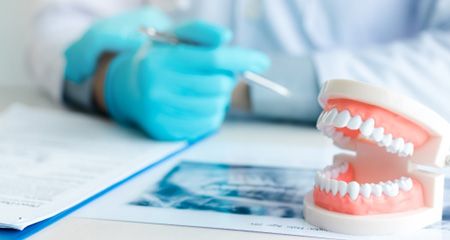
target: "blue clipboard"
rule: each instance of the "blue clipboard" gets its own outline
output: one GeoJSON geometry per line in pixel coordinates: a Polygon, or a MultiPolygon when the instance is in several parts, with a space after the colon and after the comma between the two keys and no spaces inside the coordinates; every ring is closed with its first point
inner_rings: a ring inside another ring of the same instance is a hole
{"type": "Polygon", "coordinates": [[[82,207],[104,194],[128,181],[129,180],[139,175],[168,160],[182,152],[186,150],[205,139],[214,134],[214,133],[201,137],[198,139],[188,143],[180,149],[173,152],[161,159],[140,170],[126,178],[116,183],[94,195],[88,198],[82,202],[54,216],[50,218],[34,224],[27,227],[23,230],[7,229],[0,229],[0,240],[23,239],[27,238],[68,215],[69,214],[82,207]]]}

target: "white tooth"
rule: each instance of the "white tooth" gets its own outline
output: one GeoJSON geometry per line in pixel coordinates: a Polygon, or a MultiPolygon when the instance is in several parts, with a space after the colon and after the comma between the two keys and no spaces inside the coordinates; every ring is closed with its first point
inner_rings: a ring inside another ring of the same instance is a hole
{"type": "Polygon", "coordinates": [[[378,197],[381,196],[382,192],[382,186],[379,184],[371,184],[372,190],[371,188],[371,192],[372,192],[374,196],[378,197]]]}
{"type": "Polygon", "coordinates": [[[324,122],[324,116],[328,115],[327,114],[327,112],[323,111],[322,111],[318,118],[316,123],[316,127],[317,129],[321,129],[323,127],[324,123],[323,120],[324,122]]]}
{"type": "Polygon", "coordinates": [[[326,125],[331,125],[336,117],[338,113],[338,110],[335,108],[333,108],[327,115],[324,119],[325,126],[326,125]]]}
{"type": "Polygon", "coordinates": [[[408,191],[412,189],[413,185],[412,179],[410,178],[402,177],[399,182],[399,185],[400,189],[404,191],[408,191]]]}
{"type": "Polygon", "coordinates": [[[330,113],[331,112],[324,112],[323,110],[321,117],[320,116],[317,122],[317,128],[321,130],[326,126],[325,121],[325,120],[330,113]]]}
{"type": "Polygon", "coordinates": [[[379,142],[383,139],[384,133],[384,128],[382,127],[378,127],[380,128],[375,128],[373,132],[372,131],[371,139],[375,141],[375,142],[379,142]]]}
{"type": "Polygon", "coordinates": [[[347,183],[343,181],[338,181],[338,191],[340,196],[343,197],[344,197],[347,192],[347,183]]]}
{"type": "Polygon", "coordinates": [[[401,157],[405,157],[408,155],[402,152],[400,152],[397,154],[401,157]]]}
{"type": "Polygon", "coordinates": [[[388,147],[388,151],[394,153],[398,152],[399,150],[403,149],[404,143],[404,142],[403,138],[397,138],[393,140],[392,144],[388,147]]]}
{"type": "Polygon", "coordinates": [[[408,152],[409,156],[412,156],[414,153],[414,147],[412,144],[410,149],[409,150],[411,151],[408,152]]]}
{"type": "Polygon", "coordinates": [[[319,116],[318,119],[318,121],[321,120],[323,121],[325,116],[326,116],[328,112],[324,110],[323,110],[319,116]]]}
{"type": "Polygon", "coordinates": [[[374,119],[370,118],[363,123],[360,128],[361,135],[363,135],[365,137],[369,137],[372,133],[374,129],[375,123],[374,119]]]}
{"type": "Polygon", "coordinates": [[[324,130],[324,134],[329,137],[332,137],[335,132],[335,128],[333,127],[325,127],[324,130]]]}
{"type": "Polygon", "coordinates": [[[399,192],[399,188],[398,184],[392,183],[390,184],[386,183],[384,184],[383,185],[383,193],[388,196],[393,197],[397,196],[399,192]]]}
{"type": "Polygon", "coordinates": [[[357,182],[353,181],[348,184],[348,191],[349,195],[352,200],[356,200],[357,196],[358,197],[360,190],[360,186],[357,182]]]}
{"type": "Polygon", "coordinates": [[[315,184],[317,187],[321,187],[320,186],[321,177],[319,172],[317,172],[315,176],[315,184]]]}
{"type": "Polygon", "coordinates": [[[325,190],[327,193],[331,191],[331,179],[327,179],[326,182],[325,186],[325,190]]]}
{"type": "Polygon", "coordinates": [[[338,177],[340,173],[339,168],[336,168],[332,170],[331,173],[331,178],[337,178],[338,177]]]}
{"type": "Polygon", "coordinates": [[[338,181],[334,179],[332,179],[331,182],[331,193],[335,196],[337,194],[338,190],[338,181]]]}
{"type": "Polygon", "coordinates": [[[390,193],[391,188],[389,184],[381,183],[378,184],[382,186],[382,190],[384,194],[389,196],[389,191],[390,193]]]}
{"type": "Polygon", "coordinates": [[[371,185],[369,184],[362,184],[361,187],[360,191],[361,195],[362,195],[366,198],[369,198],[371,193],[371,185]]]}
{"type": "Polygon", "coordinates": [[[390,146],[392,142],[392,134],[385,134],[383,138],[380,145],[383,146],[390,146]]]}
{"type": "Polygon", "coordinates": [[[406,143],[403,148],[401,152],[404,156],[411,156],[413,153],[414,149],[414,145],[410,142],[408,143],[406,143]]]}
{"type": "Polygon", "coordinates": [[[322,176],[320,179],[320,190],[323,191],[324,191],[326,184],[326,178],[322,176]]]}
{"type": "Polygon", "coordinates": [[[342,173],[347,172],[349,164],[347,163],[349,162],[344,162],[340,167],[339,169],[341,174],[342,173]]]}
{"type": "Polygon", "coordinates": [[[334,123],[333,125],[338,128],[342,128],[346,126],[348,126],[347,125],[351,118],[351,116],[348,110],[343,110],[345,111],[340,112],[336,117],[333,122],[334,123]]]}
{"type": "Polygon", "coordinates": [[[393,192],[393,196],[397,196],[399,193],[399,187],[398,183],[394,183],[390,186],[392,186],[393,192]]]}
{"type": "Polygon", "coordinates": [[[399,145],[399,150],[397,151],[400,151],[404,149],[405,143],[404,139],[403,138],[399,138],[396,140],[400,142],[398,143],[399,145]]]}
{"type": "Polygon", "coordinates": [[[358,115],[356,116],[355,116],[348,122],[347,127],[348,128],[352,130],[354,130],[359,129],[362,123],[362,120],[360,116],[358,115]]]}

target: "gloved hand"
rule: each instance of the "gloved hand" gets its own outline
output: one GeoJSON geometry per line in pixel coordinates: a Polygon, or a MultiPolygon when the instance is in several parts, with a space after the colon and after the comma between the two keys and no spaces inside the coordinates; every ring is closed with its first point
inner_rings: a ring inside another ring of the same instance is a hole
{"type": "Polygon", "coordinates": [[[128,51],[120,53],[111,63],[108,70],[105,85],[105,101],[109,113],[120,122],[136,124],[146,132],[150,137],[161,140],[175,140],[194,139],[218,128],[223,121],[232,92],[237,80],[237,74],[245,70],[251,70],[257,72],[263,72],[270,64],[269,59],[261,53],[248,49],[225,46],[231,38],[231,31],[201,22],[194,22],[175,28],[174,33],[181,38],[201,42],[203,46],[153,44],[147,52],[139,51],[128,51]]]}
{"type": "Polygon", "coordinates": [[[139,28],[143,26],[151,26],[160,31],[167,31],[171,26],[170,19],[163,13],[155,8],[145,7],[112,17],[101,20],[93,24],[81,38],[68,47],[65,53],[66,64],[65,75],[65,79],[74,82],[79,83],[92,76],[96,68],[100,54],[107,52],[112,52],[114,53],[126,51],[133,51],[139,48],[147,39],[144,35],[139,32],[139,28]]]}

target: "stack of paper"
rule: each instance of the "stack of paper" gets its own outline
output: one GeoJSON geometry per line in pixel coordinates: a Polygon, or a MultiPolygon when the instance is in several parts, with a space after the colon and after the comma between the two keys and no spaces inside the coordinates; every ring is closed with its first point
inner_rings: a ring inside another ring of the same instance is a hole
{"type": "Polygon", "coordinates": [[[78,204],[97,193],[172,153],[185,147],[187,143],[156,143],[136,131],[120,127],[106,120],[60,110],[50,110],[36,109],[17,105],[0,114],[0,228],[12,228],[21,230],[30,225],[53,216],[78,204]]]}

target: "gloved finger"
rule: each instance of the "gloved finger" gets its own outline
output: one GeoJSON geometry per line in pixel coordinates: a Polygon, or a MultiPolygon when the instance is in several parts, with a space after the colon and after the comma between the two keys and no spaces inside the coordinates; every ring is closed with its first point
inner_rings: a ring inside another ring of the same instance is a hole
{"type": "Polygon", "coordinates": [[[270,65],[270,59],[264,54],[258,51],[237,47],[222,47],[215,49],[204,49],[186,46],[183,47],[180,46],[171,48],[171,52],[175,57],[171,60],[181,68],[186,67],[204,71],[228,71],[234,73],[239,73],[248,70],[258,72],[264,72],[270,65]]]}
{"type": "Polygon", "coordinates": [[[202,74],[193,72],[187,73],[171,71],[160,71],[159,74],[161,80],[162,78],[164,82],[160,83],[170,87],[172,91],[179,95],[194,96],[229,96],[233,90],[237,80],[230,75],[224,74],[202,74]]]}
{"type": "Polygon", "coordinates": [[[229,43],[232,38],[232,33],[229,29],[202,21],[193,21],[181,25],[174,30],[176,36],[181,39],[185,39],[190,41],[195,42],[202,46],[215,48],[221,45],[229,43]]]}
{"type": "Polygon", "coordinates": [[[136,49],[141,46],[144,41],[149,41],[148,37],[140,31],[141,27],[151,27],[161,31],[168,29],[171,24],[170,19],[162,12],[156,9],[148,7],[145,7],[140,9],[127,12],[109,19],[104,20],[104,22],[100,21],[92,27],[86,36],[96,38],[91,40],[91,45],[101,47],[105,49],[117,51],[133,49],[136,49]]]}
{"type": "Polygon", "coordinates": [[[140,123],[141,126],[147,134],[149,134],[151,138],[164,141],[191,140],[193,140],[212,132],[220,127],[220,126],[223,121],[225,114],[219,114],[214,116],[210,118],[204,118],[192,119],[180,117],[172,114],[158,111],[159,113],[156,118],[151,121],[144,122],[140,123]]]}

